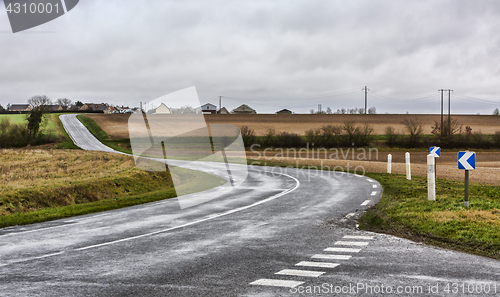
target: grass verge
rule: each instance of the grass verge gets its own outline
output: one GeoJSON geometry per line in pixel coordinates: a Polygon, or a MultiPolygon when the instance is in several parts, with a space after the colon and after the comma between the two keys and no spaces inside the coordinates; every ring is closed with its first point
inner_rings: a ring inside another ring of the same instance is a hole
{"type": "MultiPolygon", "coordinates": [[[[413,176],[411,180],[407,180],[405,175],[376,173],[366,173],[367,176],[380,182],[383,188],[382,198],[378,204],[368,209],[359,221],[360,229],[381,233],[389,234],[432,245],[493,258],[500,260],[500,187],[474,183],[470,185],[469,193],[470,207],[464,208],[464,182],[438,179],[436,185],[436,201],[427,201],[427,179],[423,177],[413,176]]],[[[292,163],[272,162],[266,161],[266,166],[290,167],[295,168],[296,164],[292,163]]],[[[248,160],[249,164],[259,165],[260,160],[248,160]]]]}
{"type": "Polygon", "coordinates": [[[173,185],[173,180],[180,180],[183,184],[181,191],[190,193],[206,190],[222,184],[226,181],[218,177],[195,171],[184,169],[176,170],[175,174],[171,174],[167,171],[157,172],[148,172],[136,168],[132,157],[116,154],[84,151],[49,149],[11,149],[0,151],[0,227],[41,222],[100,211],[109,210],[149,202],[176,197],[176,192],[173,185]]]}
{"type": "Polygon", "coordinates": [[[131,146],[130,145],[130,141],[128,138],[124,139],[113,140],[94,120],[84,115],[78,115],[77,117],[82,123],[99,141],[113,149],[125,153],[132,154],[131,146]]]}
{"type": "Polygon", "coordinates": [[[500,187],[478,184],[471,184],[469,193],[470,205],[469,209],[464,207],[464,183],[462,182],[438,179],[436,186],[436,201],[427,201],[427,179],[422,177],[413,177],[410,182],[402,175],[393,175],[369,173],[368,176],[380,182],[384,190],[381,201],[366,212],[359,220],[360,229],[393,235],[438,246],[493,258],[500,259],[500,198],[500,187]]]}

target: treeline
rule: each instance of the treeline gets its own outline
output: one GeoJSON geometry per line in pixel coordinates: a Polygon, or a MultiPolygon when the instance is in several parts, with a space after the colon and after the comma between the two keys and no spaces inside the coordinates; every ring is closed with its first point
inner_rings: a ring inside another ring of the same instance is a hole
{"type": "Polygon", "coordinates": [[[425,135],[422,124],[415,118],[407,118],[402,123],[404,127],[403,131],[397,131],[394,127],[388,126],[385,130],[385,135],[377,136],[373,135],[374,130],[369,124],[359,125],[353,122],[346,122],[342,125],[325,125],[318,129],[307,130],[304,136],[289,132],[277,132],[273,129],[268,129],[264,136],[256,136],[254,130],[246,126],[240,129],[245,146],[249,147],[254,144],[259,144],[261,148],[270,147],[294,148],[319,147],[329,148],[338,147],[361,147],[373,145],[393,147],[414,148],[437,146],[445,148],[500,148],[500,130],[492,135],[485,135],[480,132],[474,132],[469,126],[465,127],[454,119],[444,122],[442,128],[440,122],[435,122],[430,135],[425,135]]]}
{"type": "Polygon", "coordinates": [[[435,146],[439,146],[445,148],[482,148],[486,149],[493,148],[500,148],[500,130],[492,135],[485,135],[478,131],[474,132],[470,126],[464,126],[455,119],[445,120],[441,129],[441,122],[435,122],[432,128],[431,135],[424,135],[422,124],[414,118],[410,118],[403,121],[405,128],[404,133],[399,133],[392,127],[387,127],[385,131],[385,142],[388,147],[402,147],[413,148],[435,146]]]}
{"type": "Polygon", "coordinates": [[[347,122],[342,125],[326,125],[318,129],[313,129],[306,131],[306,136],[301,136],[295,133],[285,132],[276,133],[274,129],[268,129],[264,136],[256,136],[254,130],[245,126],[241,128],[242,137],[246,147],[249,147],[254,144],[259,144],[263,147],[304,147],[311,146],[322,147],[369,146],[373,139],[373,128],[368,125],[359,126],[353,122],[347,122]]]}

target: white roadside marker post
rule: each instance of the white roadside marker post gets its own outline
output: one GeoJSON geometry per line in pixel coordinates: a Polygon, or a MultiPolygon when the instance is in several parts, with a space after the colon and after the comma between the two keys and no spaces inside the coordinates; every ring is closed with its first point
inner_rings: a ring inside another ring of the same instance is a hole
{"type": "Polygon", "coordinates": [[[408,152],[405,153],[406,169],[406,176],[407,180],[411,180],[411,175],[410,158],[410,153],[408,152]]]}
{"type": "Polygon", "coordinates": [[[428,154],[430,155],[427,155],[427,171],[428,191],[428,200],[432,201],[436,200],[435,185],[435,158],[432,154],[428,154]]]}
{"type": "Polygon", "coordinates": [[[390,154],[388,154],[387,165],[387,173],[390,174],[391,174],[392,164],[391,165],[392,161],[392,155],[390,154]]]}

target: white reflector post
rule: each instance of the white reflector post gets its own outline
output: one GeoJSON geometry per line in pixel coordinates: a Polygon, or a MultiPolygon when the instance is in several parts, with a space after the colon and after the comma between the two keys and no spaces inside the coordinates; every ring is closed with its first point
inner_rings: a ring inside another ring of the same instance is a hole
{"type": "Polygon", "coordinates": [[[429,154],[428,156],[427,154],[427,170],[428,190],[428,200],[434,200],[436,199],[435,188],[435,158],[433,155],[429,154]]]}
{"type": "Polygon", "coordinates": [[[410,157],[410,153],[408,152],[405,153],[406,169],[406,176],[407,180],[411,180],[411,174],[410,157]]]}
{"type": "Polygon", "coordinates": [[[392,164],[391,165],[392,161],[392,155],[390,154],[388,154],[387,163],[387,173],[390,174],[391,174],[392,164]]]}

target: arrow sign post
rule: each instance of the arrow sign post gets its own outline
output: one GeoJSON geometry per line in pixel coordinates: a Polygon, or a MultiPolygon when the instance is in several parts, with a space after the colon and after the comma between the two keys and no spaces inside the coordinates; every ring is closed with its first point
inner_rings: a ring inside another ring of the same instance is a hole
{"type": "MultiPolygon", "coordinates": [[[[441,153],[440,148],[441,147],[430,147],[430,155],[434,156],[434,158],[438,158],[439,158],[441,153]]],[[[434,172],[436,178],[437,176],[437,160],[435,159],[434,165],[435,167],[434,172]]]]}
{"type": "Polygon", "coordinates": [[[469,170],[474,170],[475,168],[475,159],[476,155],[475,152],[463,151],[458,153],[458,169],[465,170],[465,184],[464,203],[465,207],[469,207],[468,191],[469,185],[469,170]]]}

